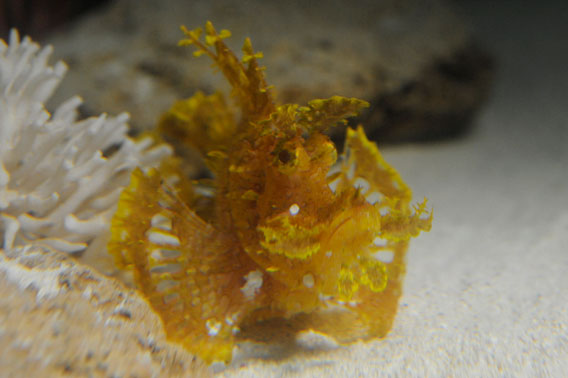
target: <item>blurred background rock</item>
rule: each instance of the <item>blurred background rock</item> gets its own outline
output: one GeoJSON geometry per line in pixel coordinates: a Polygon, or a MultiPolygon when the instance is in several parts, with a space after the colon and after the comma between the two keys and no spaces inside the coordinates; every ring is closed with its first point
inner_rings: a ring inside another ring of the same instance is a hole
{"type": "MultiPolygon", "coordinates": [[[[192,59],[191,49],[175,47],[182,35],[178,27],[183,24],[191,28],[203,25],[206,20],[212,20],[217,27],[230,29],[234,34],[228,43],[238,52],[245,36],[251,37],[254,47],[264,53],[262,64],[267,65],[267,82],[275,85],[278,101],[304,103],[311,99],[338,95],[360,97],[372,104],[354,123],[362,122],[371,138],[381,143],[433,140],[461,135],[469,129],[473,117],[487,96],[492,78],[493,66],[491,57],[475,43],[467,27],[451,9],[452,3],[440,0],[360,0],[349,3],[337,0],[291,1],[229,0],[201,1],[171,0],[85,0],[81,1],[31,0],[0,0],[0,23],[3,37],[12,26],[42,42],[55,45],[55,55],[65,61],[71,69],[54,99],[55,104],[75,94],[81,94],[85,101],[83,110],[86,116],[107,112],[114,114],[127,110],[131,115],[131,124],[135,131],[152,128],[159,116],[177,99],[190,96],[199,89],[209,93],[224,86],[221,76],[211,74],[207,59],[192,59]]],[[[341,142],[344,130],[337,129],[336,141],[341,142]]]]}
{"type": "Polygon", "coordinates": [[[29,35],[36,39],[41,39],[54,30],[71,22],[77,17],[84,13],[97,8],[109,2],[109,0],[80,0],[76,1],[68,0],[0,0],[0,37],[4,39],[8,36],[9,30],[14,27],[18,29],[23,35],[29,35]]]}

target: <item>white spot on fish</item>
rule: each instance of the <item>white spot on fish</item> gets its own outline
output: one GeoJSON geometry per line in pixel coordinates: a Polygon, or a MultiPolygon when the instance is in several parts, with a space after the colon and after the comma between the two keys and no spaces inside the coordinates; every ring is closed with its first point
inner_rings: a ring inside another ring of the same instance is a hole
{"type": "Polygon", "coordinates": [[[244,277],[246,281],[245,285],[241,289],[245,297],[250,300],[256,295],[262,286],[263,282],[263,274],[260,270],[256,270],[250,272],[246,275],[244,277]]]}
{"type": "Polygon", "coordinates": [[[294,216],[298,214],[300,210],[300,207],[296,204],[294,204],[290,206],[289,211],[290,215],[294,216]]]}
{"type": "Polygon", "coordinates": [[[167,231],[171,231],[172,229],[172,223],[171,219],[167,217],[162,214],[158,213],[153,216],[151,220],[151,226],[154,227],[167,231]]]}
{"type": "Polygon", "coordinates": [[[164,231],[158,229],[152,228],[146,234],[149,241],[156,244],[163,245],[180,246],[181,244],[179,238],[176,236],[168,233],[162,232],[164,231]]]}
{"type": "Polygon", "coordinates": [[[220,331],[222,326],[221,322],[216,321],[213,319],[208,319],[206,323],[206,327],[208,331],[209,336],[216,336],[219,332],[220,331]]]}
{"type": "Polygon", "coordinates": [[[309,288],[313,288],[314,284],[314,278],[312,274],[307,274],[303,276],[303,283],[305,287],[309,288]]]}
{"type": "Polygon", "coordinates": [[[394,257],[394,253],[391,251],[380,251],[376,253],[375,254],[375,258],[380,261],[384,263],[389,263],[393,261],[394,257]]]}

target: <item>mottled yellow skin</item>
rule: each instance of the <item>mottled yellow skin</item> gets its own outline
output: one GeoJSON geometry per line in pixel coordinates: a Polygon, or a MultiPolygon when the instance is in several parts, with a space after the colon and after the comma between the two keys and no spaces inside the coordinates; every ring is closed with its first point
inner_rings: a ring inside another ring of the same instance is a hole
{"type": "Polygon", "coordinates": [[[347,130],[346,151],[337,166],[337,149],[324,132],[327,128],[345,124],[345,119],[369,104],[361,100],[336,96],[329,99],[312,101],[306,106],[275,104],[256,59],[262,55],[253,51],[249,39],[245,41],[242,60],[238,59],[222,41],[230,32],[216,32],[210,22],[206,24],[205,43],[200,40],[201,30],[185,31],[188,38],[180,43],[195,45],[197,55],[208,54],[231,85],[235,107],[228,104],[221,94],[205,95],[201,93],[176,103],[161,119],[159,129],[165,136],[200,151],[215,178],[192,183],[181,174],[176,160],[166,160],[160,169],[133,173],[130,186],[123,192],[112,226],[112,239],[108,247],[121,268],[133,270],[137,284],[163,319],[169,336],[209,362],[230,360],[235,338],[241,327],[276,318],[287,318],[294,330],[310,329],[326,333],[344,343],[360,339],[382,337],[391,328],[400,295],[408,240],[430,227],[431,219],[423,203],[412,209],[410,205],[411,193],[396,171],[385,162],[374,143],[368,141],[362,128],[347,130]],[[377,258],[379,252],[391,252],[390,259],[377,258]]]}

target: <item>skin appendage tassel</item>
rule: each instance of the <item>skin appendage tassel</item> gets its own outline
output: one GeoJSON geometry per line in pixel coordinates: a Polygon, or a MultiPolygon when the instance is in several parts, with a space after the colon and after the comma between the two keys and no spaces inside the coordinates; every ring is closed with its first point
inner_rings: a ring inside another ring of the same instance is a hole
{"type": "Polygon", "coordinates": [[[187,37],[179,44],[195,46],[195,56],[208,55],[230,84],[233,105],[220,94],[206,95],[200,93],[176,103],[161,118],[158,129],[163,136],[200,152],[215,178],[192,181],[184,177],[177,161],[165,161],[159,169],[134,170],[130,185],[123,191],[113,222],[109,250],[120,268],[131,270],[137,285],[163,320],[168,336],[207,361],[230,361],[235,342],[246,327],[276,319],[285,319],[295,331],[311,330],[329,335],[341,343],[382,337],[392,328],[405,271],[405,255],[410,238],[430,229],[433,214],[426,209],[426,202],[411,207],[411,192],[399,175],[382,157],[376,145],[368,140],[362,128],[347,129],[345,153],[339,159],[334,145],[324,133],[327,128],[346,125],[346,119],[368,105],[365,101],[337,96],[310,101],[307,106],[275,104],[258,60],[263,54],[253,51],[249,38],[244,41],[243,58],[239,60],[222,40],[231,34],[225,30],[218,33],[211,23],[206,23],[204,42],[201,29],[183,30],[187,37]]]}

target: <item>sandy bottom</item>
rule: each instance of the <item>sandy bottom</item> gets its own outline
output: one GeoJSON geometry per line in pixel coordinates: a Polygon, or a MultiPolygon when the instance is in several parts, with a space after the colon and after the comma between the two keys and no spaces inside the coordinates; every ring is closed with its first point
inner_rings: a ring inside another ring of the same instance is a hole
{"type": "Polygon", "coordinates": [[[498,72],[492,97],[478,118],[474,133],[461,140],[422,146],[395,147],[383,150],[385,157],[398,169],[414,191],[417,201],[427,195],[434,210],[434,224],[431,233],[422,235],[411,244],[405,290],[394,328],[386,339],[343,347],[334,346],[324,339],[305,334],[297,344],[284,346],[249,346],[241,349],[233,364],[218,375],[229,377],[275,377],[298,376],[354,377],[359,376],[563,376],[568,373],[568,107],[568,50],[561,36],[568,36],[568,19],[554,3],[524,7],[516,2],[464,2],[463,15],[478,29],[479,39],[498,56],[498,72]]]}

